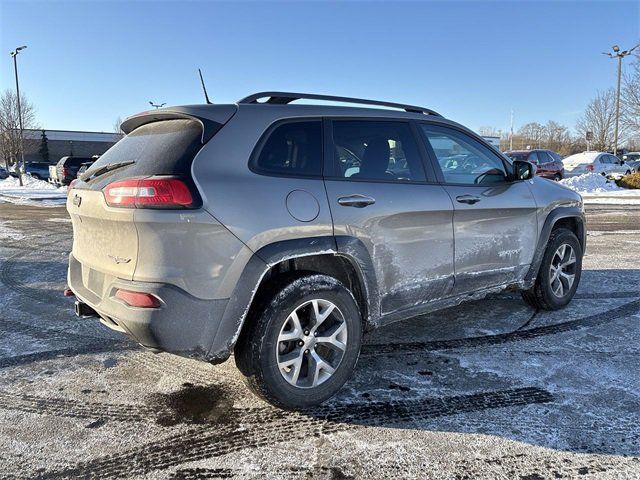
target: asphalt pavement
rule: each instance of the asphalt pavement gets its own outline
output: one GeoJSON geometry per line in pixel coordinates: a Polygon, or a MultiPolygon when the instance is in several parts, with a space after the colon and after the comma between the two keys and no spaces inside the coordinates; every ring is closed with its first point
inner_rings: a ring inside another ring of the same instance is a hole
{"type": "Polygon", "coordinates": [[[0,203],[0,478],[6,478],[373,478],[510,478],[533,480],[552,478],[640,478],[640,254],[640,208],[636,206],[592,206],[587,209],[588,243],[582,280],[575,300],[560,312],[536,312],[524,304],[517,293],[504,293],[389,326],[367,335],[355,375],[335,398],[315,409],[302,413],[283,412],[259,401],[246,389],[232,359],[218,367],[170,355],[150,353],[94,320],[75,319],[72,300],[62,296],[72,227],[64,209],[0,203]]]}

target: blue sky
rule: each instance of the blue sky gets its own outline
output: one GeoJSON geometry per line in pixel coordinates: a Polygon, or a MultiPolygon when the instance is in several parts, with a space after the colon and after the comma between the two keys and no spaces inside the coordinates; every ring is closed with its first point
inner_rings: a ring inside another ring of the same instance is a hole
{"type": "Polygon", "coordinates": [[[472,128],[488,125],[508,129],[510,108],[515,109],[515,124],[553,119],[571,127],[595,91],[615,85],[615,63],[600,53],[617,43],[626,48],[640,42],[640,1],[560,1],[338,2],[286,2],[48,1],[0,1],[0,89],[14,88],[13,66],[8,52],[22,43],[29,46],[19,57],[21,89],[37,107],[39,123],[45,128],[111,131],[115,118],[148,109],[149,99],[171,105],[203,102],[196,68],[202,67],[210,95],[215,103],[232,102],[254,91],[273,90],[305,91],[382,99],[428,106],[472,128]]]}

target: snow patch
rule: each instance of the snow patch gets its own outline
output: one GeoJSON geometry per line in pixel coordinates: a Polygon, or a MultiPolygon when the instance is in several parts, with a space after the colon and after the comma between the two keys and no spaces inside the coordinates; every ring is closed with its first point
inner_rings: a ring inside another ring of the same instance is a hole
{"type": "Polygon", "coordinates": [[[566,178],[560,181],[561,184],[579,193],[598,193],[625,190],[622,188],[617,186],[614,181],[609,181],[602,175],[595,173],[588,173],[582,175],[566,178]]]}
{"type": "Polygon", "coordinates": [[[23,178],[23,186],[21,187],[17,178],[10,177],[0,181],[0,199],[7,202],[18,204],[32,204],[49,206],[54,205],[59,205],[66,202],[66,187],[57,187],[45,181],[34,178],[26,174],[23,178]]]}
{"type": "Polygon", "coordinates": [[[24,235],[19,231],[9,226],[10,222],[6,221],[0,221],[0,238],[7,239],[16,240],[20,240],[24,238],[24,235]]]}

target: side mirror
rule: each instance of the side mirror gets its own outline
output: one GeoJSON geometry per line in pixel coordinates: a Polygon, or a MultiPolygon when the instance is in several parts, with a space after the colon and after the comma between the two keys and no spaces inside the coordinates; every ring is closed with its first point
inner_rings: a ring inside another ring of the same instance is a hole
{"type": "Polygon", "coordinates": [[[527,161],[519,160],[515,160],[513,163],[513,170],[514,180],[527,180],[531,179],[535,176],[537,169],[535,165],[527,161]]]}

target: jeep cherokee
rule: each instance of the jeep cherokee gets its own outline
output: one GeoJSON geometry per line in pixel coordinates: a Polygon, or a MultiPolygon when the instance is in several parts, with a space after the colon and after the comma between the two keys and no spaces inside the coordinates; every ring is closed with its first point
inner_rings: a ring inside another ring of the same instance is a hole
{"type": "Polygon", "coordinates": [[[354,371],[364,331],[509,288],[520,290],[525,301],[536,308],[554,310],[564,307],[573,297],[579,282],[586,236],[582,197],[558,184],[535,177],[535,167],[528,162],[508,159],[471,131],[427,108],[369,100],[283,92],[262,92],[228,105],[204,105],[164,108],[132,116],[121,124],[126,135],[78,178],[69,191],[67,206],[75,230],[67,279],[80,316],[97,315],[106,326],[126,334],[147,348],[219,364],[232,355],[252,390],[271,403],[286,408],[302,408],[322,402],[336,393],[354,371]],[[291,104],[300,99],[374,105],[379,108],[291,104]]]}

